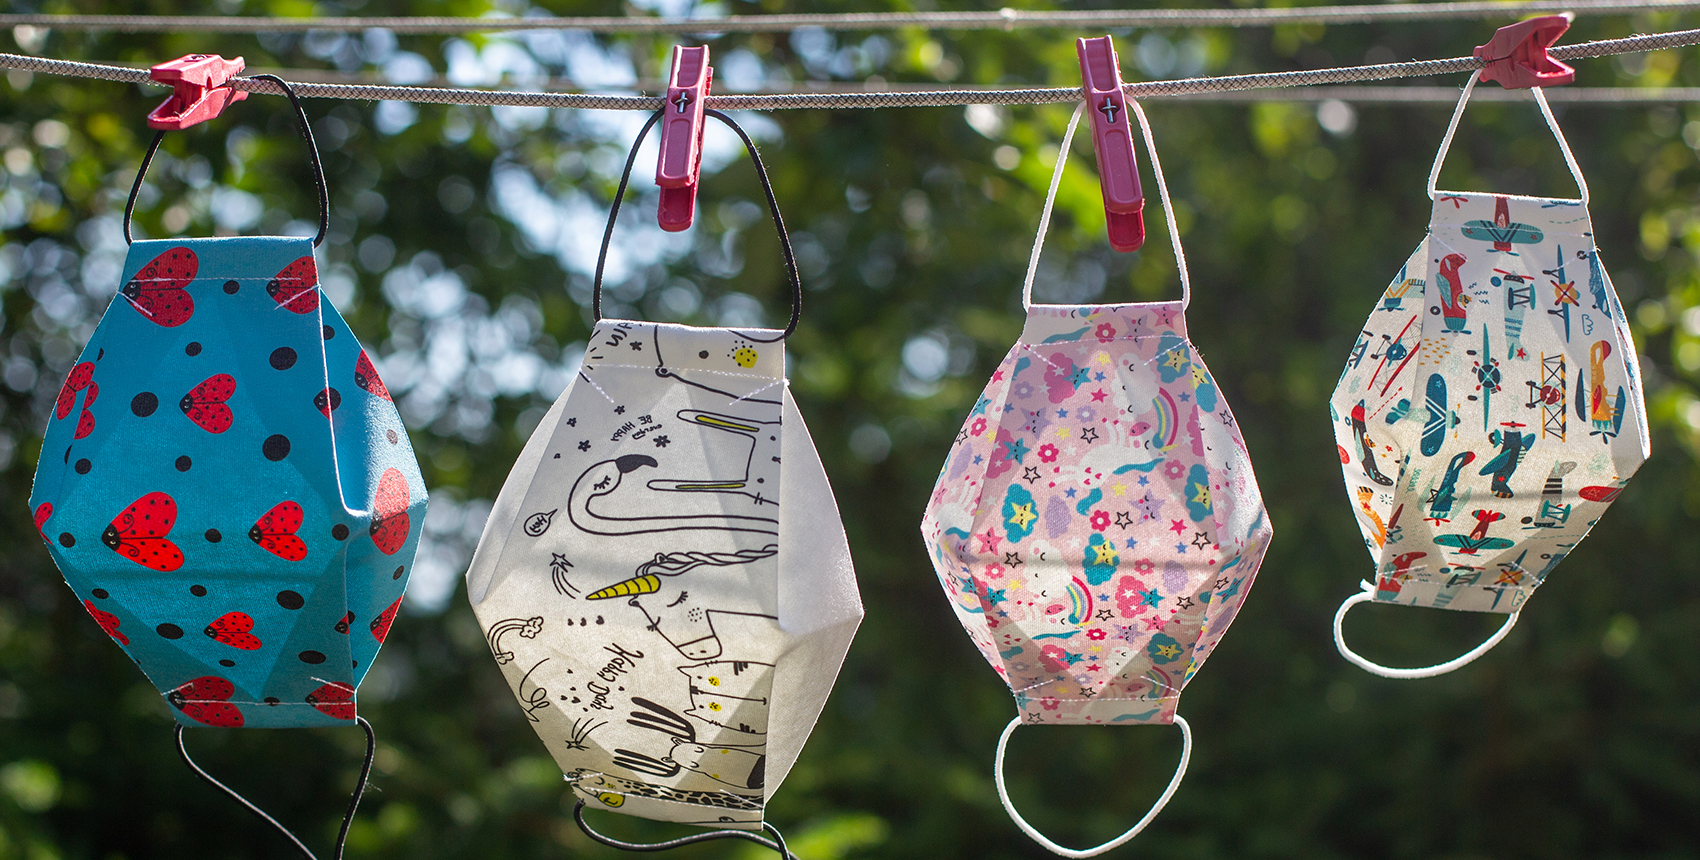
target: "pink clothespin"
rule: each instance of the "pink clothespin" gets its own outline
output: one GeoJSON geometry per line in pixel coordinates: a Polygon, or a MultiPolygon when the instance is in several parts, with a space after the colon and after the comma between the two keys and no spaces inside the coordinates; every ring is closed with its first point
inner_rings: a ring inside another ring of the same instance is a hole
{"type": "Polygon", "coordinates": [[[1497,30],[1488,43],[1474,49],[1473,56],[1489,61],[1479,77],[1484,81],[1496,81],[1506,88],[1529,88],[1570,84],[1574,78],[1574,69],[1550,57],[1549,49],[1570,27],[1571,15],[1563,14],[1532,18],[1497,30]]]}
{"type": "Polygon", "coordinates": [[[661,189],[658,219],[662,229],[672,232],[684,231],[692,225],[699,177],[705,119],[705,101],[710,91],[712,79],[708,47],[675,46],[662,123],[656,183],[661,189]]]}
{"type": "Polygon", "coordinates": [[[148,115],[147,124],[154,129],[178,130],[218,117],[229,104],[247,98],[247,92],[230,88],[224,85],[246,67],[242,57],[227,60],[217,55],[192,54],[150,68],[150,77],[155,81],[172,85],[175,93],[148,115]]]}
{"type": "Polygon", "coordinates": [[[1145,236],[1142,212],[1144,201],[1139,179],[1131,125],[1117,59],[1111,36],[1076,40],[1084,91],[1092,123],[1093,139],[1107,220],[1107,230],[1111,247],[1120,252],[1134,252],[1142,246],[1145,236]]]}

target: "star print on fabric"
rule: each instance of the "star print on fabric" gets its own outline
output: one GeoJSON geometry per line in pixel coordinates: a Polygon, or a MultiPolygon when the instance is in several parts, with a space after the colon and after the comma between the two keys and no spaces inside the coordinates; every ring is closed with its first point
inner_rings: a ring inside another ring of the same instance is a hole
{"type": "Polygon", "coordinates": [[[1138,484],[1141,486],[1147,486],[1149,483],[1149,479],[1147,476],[1141,475],[1138,480],[1138,484]]]}
{"type": "Polygon", "coordinates": [[[1068,498],[1075,498],[1077,494],[1076,488],[1071,487],[1066,490],[1065,495],[1068,498]]]}
{"type": "Polygon", "coordinates": [[[1023,476],[1023,480],[1027,481],[1030,484],[1040,479],[1041,475],[1036,467],[1025,467],[1023,476]]]}
{"type": "Polygon", "coordinates": [[[1068,438],[1072,435],[1068,427],[1059,427],[1056,431],[1056,436],[1060,438],[1068,438]]]}
{"type": "Polygon", "coordinates": [[[1135,548],[1139,541],[1131,538],[1126,540],[1126,549],[1131,550],[1135,548]]]}
{"type": "Polygon", "coordinates": [[[1114,524],[1124,530],[1134,523],[1128,511],[1118,511],[1115,516],[1114,524]]]}
{"type": "Polygon", "coordinates": [[[1003,371],[1001,369],[994,371],[994,372],[992,377],[993,381],[1002,381],[1003,377],[1003,371]]]}
{"type": "Polygon", "coordinates": [[[614,410],[614,414],[624,414],[626,408],[622,405],[618,405],[614,410]]]}
{"type": "Polygon", "coordinates": [[[1155,607],[1159,605],[1164,597],[1154,588],[1139,592],[1138,593],[1143,604],[1155,607]]]}
{"type": "Polygon", "coordinates": [[[1163,619],[1159,617],[1154,616],[1144,619],[1147,631],[1153,631],[1161,630],[1163,623],[1163,619]]]}
{"type": "Polygon", "coordinates": [[[1230,580],[1226,577],[1222,577],[1217,580],[1214,587],[1219,590],[1225,588],[1230,580]]]}
{"type": "Polygon", "coordinates": [[[1188,551],[1188,545],[1184,544],[1176,544],[1175,548],[1178,554],[1186,554],[1188,551]]]}
{"type": "Polygon", "coordinates": [[[1007,600],[1006,589],[994,589],[986,588],[984,594],[984,600],[994,606],[998,605],[1007,600]]]}
{"type": "Polygon", "coordinates": [[[590,450],[591,446],[590,442],[588,440],[584,440],[579,443],[578,448],[581,452],[590,450]]]}
{"type": "Polygon", "coordinates": [[[1113,613],[1109,610],[1101,609],[1096,611],[1096,618],[1099,620],[1111,620],[1113,617],[1113,613]]]}
{"type": "Polygon", "coordinates": [[[960,430],[956,438],[956,443],[961,443],[966,441],[968,437],[966,429],[960,430]]]}
{"type": "Polygon", "coordinates": [[[1081,439],[1086,442],[1095,442],[1098,438],[1098,432],[1096,428],[1088,427],[1082,432],[1081,439]]]}
{"type": "Polygon", "coordinates": [[[997,552],[998,545],[1003,540],[989,527],[988,531],[982,534],[976,534],[975,537],[981,542],[981,552],[997,552]]]}
{"type": "Polygon", "coordinates": [[[1100,565],[1114,563],[1118,558],[1117,554],[1112,544],[1107,543],[1103,543],[1090,547],[1095,551],[1096,557],[1094,563],[1100,565]]]}
{"type": "Polygon", "coordinates": [[[1102,402],[1107,399],[1108,393],[1101,389],[1097,389],[1091,395],[1094,402],[1102,402]]]}
{"type": "Polygon", "coordinates": [[[1080,695],[1084,698],[1090,698],[1095,695],[1094,691],[1090,688],[1084,686],[1080,688],[1080,695]]]}
{"type": "Polygon", "coordinates": [[[1208,534],[1204,532],[1195,532],[1195,536],[1191,542],[1191,546],[1202,550],[1211,544],[1208,534]]]}
{"type": "Polygon", "coordinates": [[[1191,398],[1190,394],[1186,392],[1183,392],[1177,395],[1177,399],[1181,402],[1189,402],[1191,398]]]}
{"type": "Polygon", "coordinates": [[[1004,564],[1012,568],[1025,564],[1016,551],[1005,552],[1005,557],[1004,564]]]}
{"type": "Polygon", "coordinates": [[[1162,363],[1173,369],[1179,370],[1187,363],[1187,359],[1180,349],[1169,351],[1169,353],[1162,363]]]}
{"type": "Polygon", "coordinates": [[[1180,520],[1172,520],[1169,529],[1179,535],[1183,534],[1186,527],[1185,521],[1180,520]]]}
{"type": "Polygon", "coordinates": [[[663,448],[670,444],[670,439],[664,435],[655,437],[654,442],[655,446],[659,448],[663,448]]]}
{"type": "Polygon", "coordinates": [[[637,351],[642,351],[642,342],[633,340],[630,345],[632,350],[637,351]]]}
{"type": "Polygon", "coordinates": [[[1177,599],[1178,608],[1184,610],[1192,608],[1195,604],[1194,600],[1190,597],[1184,596],[1177,599]]]}
{"type": "Polygon", "coordinates": [[[1139,631],[1136,625],[1116,625],[1118,629],[1118,637],[1131,644],[1135,643],[1139,637],[1139,631]]]}
{"type": "Polygon", "coordinates": [[[1094,379],[1099,382],[1105,381],[1107,378],[1106,374],[1100,371],[1096,373],[1094,379]]]}
{"type": "Polygon", "coordinates": [[[1232,427],[1234,421],[1233,417],[1229,412],[1223,411],[1220,416],[1224,425],[1232,427]]]}
{"type": "Polygon", "coordinates": [[[1031,450],[1026,445],[1025,440],[1016,440],[1014,444],[1009,447],[1009,458],[1018,463],[1022,463],[1026,454],[1031,450]]]}
{"type": "Polygon", "coordinates": [[[1057,409],[1057,418],[1064,418],[1068,417],[1068,409],[1057,409]]]}
{"type": "Polygon", "coordinates": [[[576,426],[576,416],[568,418],[565,422],[566,426],[576,426]]]}
{"type": "Polygon", "coordinates": [[[1034,502],[1020,505],[1012,505],[1012,512],[1006,521],[1021,529],[1025,529],[1039,516],[1033,512],[1034,502]]]}
{"type": "Polygon", "coordinates": [[[973,463],[974,465],[978,465],[982,464],[984,459],[983,455],[977,454],[974,456],[973,463]]]}
{"type": "Polygon", "coordinates": [[[1164,505],[1164,500],[1157,498],[1148,490],[1145,495],[1134,502],[1135,507],[1141,512],[1142,517],[1141,522],[1157,520],[1164,505]]]}

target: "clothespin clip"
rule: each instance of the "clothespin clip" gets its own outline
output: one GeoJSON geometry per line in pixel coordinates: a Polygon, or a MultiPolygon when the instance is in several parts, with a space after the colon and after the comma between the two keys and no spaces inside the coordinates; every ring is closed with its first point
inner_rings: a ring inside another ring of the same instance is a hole
{"type": "Polygon", "coordinates": [[[1569,13],[1533,18],[1498,29],[1487,44],[1475,48],[1473,56],[1489,61],[1479,77],[1484,81],[1496,81],[1506,88],[1526,88],[1564,85],[1574,81],[1574,69],[1552,58],[1548,50],[1566,31],[1572,22],[1569,13]]]}
{"type": "Polygon", "coordinates": [[[150,68],[150,76],[154,81],[172,85],[174,94],[148,115],[147,124],[154,129],[179,130],[218,117],[229,104],[247,98],[247,92],[230,88],[224,85],[245,68],[245,61],[240,57],[228,61],[217,55],[192,54],[150,68]]]}
{"type": "Polygon", "coordinates": [[[1120,252],[1135,252],[1142,246],[1145,236],[1142,212],[1144,201],[1139,179],[1131,125],[1116,55],[1111,36],[1076,40],[1083,81],[1083,88],[1092,122],[1093,140],[1107,220],[1107,230],[1111,247],[1120,252]]]}
{"type": "Polygon", "coordinates": [[[710,91],[712,79],[708,47],[675,46],[662,123],[656,183],[661,189],[658,221],[662,229],[671,232],[683,231],[692,225],[699,177],[705,119],[705,101],[710,91]]]}

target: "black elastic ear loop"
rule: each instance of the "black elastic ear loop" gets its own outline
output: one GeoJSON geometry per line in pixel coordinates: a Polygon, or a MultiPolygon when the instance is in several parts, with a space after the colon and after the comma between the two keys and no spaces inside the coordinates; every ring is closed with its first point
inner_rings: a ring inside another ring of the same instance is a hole
{"type": "Polygon", "coordinates": [[[785,860],[798,860],[795,855],[790,853],[780,832],[772,824],[763,821],[762,829],[772,836],[771,840],[748,831],[728,829],[692,835],[656,843],[630,843],[608,837],[593,830],[586,821],[583,814],[586,804],[582,798],[577,800],[573,812],[575,822],[586,835],[603,845],[633,852],[659,852],[708,841],[731,838],[745,839],[775,851],[785,860]]]}
{"type": "MultiPolygon", "coordinates": [[[[317,860],[316,856],[286,827],[244,797],[209,774],[191,759],[184,743],[184,726],[179,724],[175,726],[176,744],[182,760],[198,776],[236,801],[255,815],[279,831],[309,860],[317,860]]],[[[351,824],[368,783],[375,756],[375,733],[369,722],[364,717],[356,717],[356,722],[365,732],[367,739],[367,750],[359,777],[343,819],[334,847],[333,860],[342,860],[345,844],[351,824]]]]}
{"type": "MultiPolygon", "coordinates": [[[[740,333],[743,337],[754,342],[771,343],[784,340],[794,332],[799,322],[802,291],[800,277],[787,231],[783,222],[772,185],[754,142],[738,124],[720,111],[709,109],[704,112],[730,127],[744,143],[763,188],[773,222],[776,228],[791,290],[791,312],[788,324],[782,333],[772,338],[759,338],[740,333]]],[[[638,149],[650,130],[665,112],[665,107],[655,113],[645,124],[631,147],[611,209],[598,257],[593,284],[593,312],[596,320],[602,320],[601,299],[604,264],[622,199],[629,182],[638,149]]]]}
{"type": "MultiPolygon", "coordinates": [[[[249,80],[267,80],[280,86],[296,111],[300,126],[300,130],[307,145],[310,163],[316,184],[319,204],[319,230],[312,244],[316,247],[322,244],[328,232],[329,214],[328,191],[319,152],[306,113],[297,96],[288,83],[275,75],[261,74],[252,76],[249,80]]],[[[165,135],[165,130],[160,130],[153,139],[142,161],[125,207],[123,219],[123,234],[127,244],[133,242],[131,227],[133,209],[147,171],[165,135]]]]}

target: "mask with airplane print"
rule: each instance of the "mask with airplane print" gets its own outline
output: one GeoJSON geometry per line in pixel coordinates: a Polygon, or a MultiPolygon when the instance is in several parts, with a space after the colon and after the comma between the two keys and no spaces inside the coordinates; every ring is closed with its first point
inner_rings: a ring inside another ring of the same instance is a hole
{"type": "Polygon", "coordinates": [[[1342,604],[1333,624],[1337,647],[1349,661],[1379,675],[1401,678],[1425,677],[1455,670],[1480,656],[1508,634],[1529,596],[1590,529],[1650,453],[1637,356],[1621,306],[1601,263],[1588,213],[1586,183],[1540,89],[1531,90],[1582,192],[1579,200],[1435,191],[1439,171],[1476,79],[1472,77],[1458,104],[1430,176],[1433,213],[1427,235],[1394,278],[1363,328],[1330,403],[1348,495],[1376,569],[1361,591],[1342,604]],[[1370,662],[1345,645],[1341,624],[1351,605],[1373,602],[1508,614],[1497,633],[1467,654],[1433,667],[1396,670],[1370,662]]]}
{"type": "Polygon", "coordinates": [[[596,322],[579,372],[533,432],[497,499],[467,576],[469,597],[492,652],[529,720],[586,806],[666,821],[749,830],[762,829],[764,805],[790,769],[819,714],[863,614],[842,524],[827,478],[786,383],[784,339],[796,325],[801,284],[775,207],[793,306],[790,328],[779,330],[711,328],[601,318],[599,259],[596,322]]]}
{"type": "MultiPolygon", "coordinates": [[[[976,403],[943,466],[921,527],[942,587],[971,639],[1015,694],[1018,712],[1000,738],[995,779],[1006,809],[1019,827],[1046,848],[1067,857],[1092,856],[1127,842],[1160,811],[1183,778],[1191,746],[1190,728],[1175,711],[1182,690],[1226,631],[1245,599],[1272,534],[1248,455],[1229,408],[1185,331],[1189,277],[1177,233],[1170,229],[1183,289],[1181,301],[1093,306],[1031,304],[1031,287],[1052,205],[1079,113],[1063,140],[1024,287],[1025,328],[976,403]],[[1026,824],[1004,791],[1003,757],[1011,732],[1021,725],[1179,725],[1183,731],[1183,757],[1171,784],[1145,818],[1115,840],[1085,851],[1062,848],[1026,824]]],[[[1130,99],[1129,110],[1141,123],[1165,212],[1174,224],[1168,193],[1145,115],[1130,99]]]]}

